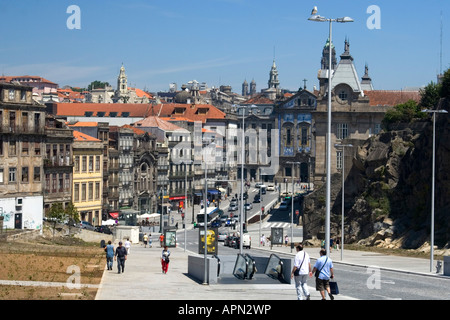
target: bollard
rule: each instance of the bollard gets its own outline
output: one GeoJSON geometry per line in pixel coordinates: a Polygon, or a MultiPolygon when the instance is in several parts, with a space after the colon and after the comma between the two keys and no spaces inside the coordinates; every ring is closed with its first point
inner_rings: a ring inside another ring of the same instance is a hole
{"type": "Polygon", "coordinates": [[[439,259],[437,262],[436,268],[436,272],[438,275],[441,271],[442,265],[442,263],[439,259]]]}

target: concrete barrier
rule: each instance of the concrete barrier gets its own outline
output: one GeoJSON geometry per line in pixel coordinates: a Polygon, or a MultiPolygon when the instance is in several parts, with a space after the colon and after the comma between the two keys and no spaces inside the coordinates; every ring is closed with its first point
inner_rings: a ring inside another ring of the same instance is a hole
{"type": "MultiPolygon", "coordinates": [[[[199,282],[204,283],[205,281],[204,257],[199,256],[195,256],[189,255],[188,258],[188,275],[193,278],[198,280],[199,282]]],[[[206,282],[210,284],[217,284],[217,272],[218,262],[216,258],[207,257],[207,273],[206,278],[207,276],[206,282]]]]}

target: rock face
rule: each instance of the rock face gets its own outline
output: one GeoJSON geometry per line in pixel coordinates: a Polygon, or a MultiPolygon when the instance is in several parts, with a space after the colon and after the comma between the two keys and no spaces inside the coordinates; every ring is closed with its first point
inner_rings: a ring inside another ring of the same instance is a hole
{"type": "MultiPolygon", "coordinates": [[[[363,142],[354,150],[352,167],[345,181],[345,226],[344,231],[345,243],[359,242],[364,245],[418,249],[428,242],[430,238],[433,140],[432,121],[428,120],[415,123],[406,129],[381,133],[363,142]]],[[[450,152],[449,117],[444,115],[439,117],[436,123],[435,213],[435,245],[441,248],[449,248],[450,234],[450,152]]],[[[325,218],[325,185],[304,198],[304,238],[322,238],[325,218]]],[[[338,173],[331,176],[331,237],[340,237],[341,223],[341,175],[338,173]]]]}

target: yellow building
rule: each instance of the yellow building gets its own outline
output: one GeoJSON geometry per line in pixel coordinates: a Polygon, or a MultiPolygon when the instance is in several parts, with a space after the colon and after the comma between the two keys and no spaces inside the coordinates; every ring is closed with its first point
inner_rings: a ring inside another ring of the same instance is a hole
{"type": "Polygon", "coordinates": [[[73,202],[79,213],[81,220],[89,222],[95,226],[101,225],[103,176],[103,145],[102,141],[83,133],[73,130],[74,137],[73,152],[74,159],[73,176],[73,202]]]}

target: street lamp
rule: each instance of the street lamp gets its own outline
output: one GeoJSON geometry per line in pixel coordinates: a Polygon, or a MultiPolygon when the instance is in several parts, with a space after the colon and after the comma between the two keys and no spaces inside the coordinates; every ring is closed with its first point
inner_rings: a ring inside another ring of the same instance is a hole
{"type": "Polygon", "coordinates": [[[353,145],[351,144],[335,144],[336,149],[337,148],[342,148],[342,201],[341,199],[342,203],[341,228],[341,261],[343,260],[344,242],[344,197],[345,199],[344,192],[344,185],[345,177],[344,179],[345,173],[345,148],[348,147],[353,147],[353,145]]]}
{"type": "Polygon", "coordinates": [[[434,205],[435,199],[434,201],[435,195],[435,129],[436,117],[436,113],[448,113],[448,111],[444,110],[431,110],[426,109],[421,111],[427,113],[432,113],[433,115],[433,149],[432,172],[432,185],[431,198],[432,196],[431,205],[431,223],[430,246],[430,272],[434,271],[433,270],[434,248],[434,205]]]}
{"type": "Polygon", "coordinates": [[[185,197],[184,204],[183,222],[185,240],[184,247],[184,251],[186,251],[187,235],[186,225],[187,211],[187,205],[188,201],[187,192],[187,166],[188,164],[192,164],[193,161],[191,160],[186,161],[186,160],[184,161],[185,167],[185,197]]]}
{"type": "Polygon", "coordinates": [[[302,163],[298,162],[288,161],[287,164],[292,164],[291,177],[292,175],[292,187],[291,206],[291,253],[292,253],[294,245],[293,244],[293,225],[294,207],[294,165],[296,164],[300,165],[302,163]]]}
{"type": "MultiPolygon", "coordinates": [[[[332,19],[326,18],[316,14],[318,9],[314,8],[311,17],[307,20],[318,22],[329,22],[329,58],[328,81],[328,117],[327,138],[326,146],[327,150],[326,155],[326,209],[325,230],[326,234],[325,236],[326,244],[325,242],[326,248],[330,248],[329,247],[330,241],[330,213],[331,181],[331,86],[332,81],[331,76],[332,52],[331,48],[332,38],[332,22],[337,22],[342,23],[351,22],[355,21],[351,18],[347,17],[332,19]]],[[[329,255],[329,250],[327,249],[327,257],[329,255]]]]}

